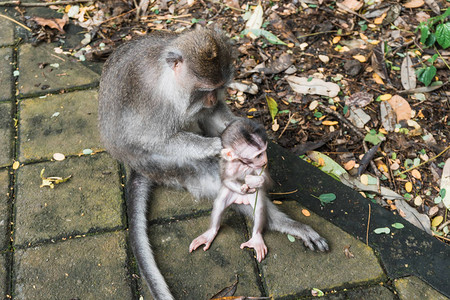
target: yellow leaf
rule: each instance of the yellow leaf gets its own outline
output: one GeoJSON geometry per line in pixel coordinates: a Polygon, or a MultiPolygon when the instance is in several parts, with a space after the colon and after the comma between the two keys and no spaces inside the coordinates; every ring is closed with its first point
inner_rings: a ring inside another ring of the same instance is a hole
{"type": "Polygon", "coordinates": [[[376,73],[373,73],[372,78],[373,76],[374,81],[378,84],[384,84],[384,82],[380,76],[376,73]]]}
{"type": "Polygon", "coordinates": [[[392,95],[390,94],[383,94],[385,95],[381,95],[379,99],[383,101],[386,101],[391,99],[392,97],[392,95]]]}
{"type": "Polygon", "coordinates": [[[439,226],[442,222],[443,220],[443,216],[437,216],[432,220],[432,224],[430,224],[434,227],[435,227],[439,226]]]}
{"type": "Polygon", "coordinates": [[[335,36],[332,41],[333,44],[337,44],[341,39],[341,36],[335,36]]]}
{"type": "Polygon", "coordinates": [[[258,110],[255,108],[251,108],[247,111],[250,113],[251,112],[255,112],[258,110]]]}
{"type": "Polygon", "coordinates": [[[359,33],[360,36],[362,40],[367,41],[368,39],[368,37],[362,33],[359,33]]]}
{"type": "Polygon", "coordinates": [[[20,162],[18,161],[14,161],[14,162],[12,166],[13,170],[17,170],[19,167],[20,166],[20,162]]]}
{"type": "Polygon", "coordinates": [[[380,127],[379,132],[385,135],[389,134],[388,133],[386,130],[387,129],[381,128],[380,127]]]}
{"type": "Polygon", "coordinates": [[[326,120],[322,122],[323,125],[330,126],[337,125],[338,123],[338,121],[330,121],[326,120]]]}
{"type": "Polygon", "coordinates": [[[379,17],[374,20],[374,24],[378,24],[376,25],[382,24],[383,21],[387,14],[386,12],[384,13],[379,17]]]}
{"type": "Polygon", "coordinates": [[[319,157],[318,162],[319,166],[324,166],[325,164],[325,162],[323,158],[321,157],[319,157]]]}
{"type": "Polygon", "coordinates": [[[344,163],[343,167],[344,165],[344,169],[346,169],[348,171],[352,169],[353,169],[356,164],[357,163],[353,160],[351,160],[349,161],[345,163],[344,163]]]}
{"type": "Polygon", "coordinates": [[[308,217],[312,214],[306,209],[302,209],[302,214],[308,217]]]}
{"type": "Polygon", "coordinates": [[[420,180],[421,178],[421,173],[416,169],[415,169],[411,171],[411,175],[415,178],[420,180]]]}
{"type": "Polygon", "coordinates": [[[378,40],[371,40],[367,42],[371,43],[369,44],[376,45],[380,43],[380,41],[378,40]]]}
{"type": "Polygon", "coordinates": [[[406,182],[405,185],[405,189],[408,193],[412,191],[412,187],[413,187],[411,182],[406,182]]]}
{"type": "Polygon", "coordinates": [[[356,55],[352,57],[354,58],[362,63],[366,62],[367,60],[365,56],[361,55],[356,55]]]}

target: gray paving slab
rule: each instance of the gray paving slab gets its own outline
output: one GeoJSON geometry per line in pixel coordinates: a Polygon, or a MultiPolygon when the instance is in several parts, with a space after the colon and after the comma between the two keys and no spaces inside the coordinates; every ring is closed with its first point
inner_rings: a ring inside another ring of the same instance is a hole
{"type": "MultiPolygon", "coordinates": [[[[208,228],[209,222],[209,217],[205,217],[177,222],[167,225],[154,225],[149,228],[151,242],[155,252],[155,257],[175,299],[208,299],[223,288],[232,284],[235,280],[235,275],[239,275],[239,284],[235,295],[256,296],[261,295],[257,282],[257,276],[255,272],[255,262],[249,253],[239,248],[240,244],[246,240],[244,235],[245,227],[241,218],[229,212],[224,219],[223,225],[216,238],[208,251],[198,250],[190,254],[188,250],[190,242],[208,228]]],[[[144,299],[152,299],[144,283],[144,299]]]]}
{"type": "MultiPolygon", "coordinates": [[[[435,290],[430,286],[418,278],[414,276],[410,276],[408,277],[402,278],[395,281],[395,286],[397,290],[400,300],[447,300],[449,299],[435,290]]],[[[449,278],[441,278],[449,284],[449,278]]]]}
{"type": "Polygon", "coordinates": [[[7,270],[6,260],[6,256],[3,254],[4,255],[0,255],[0,297],[4,298],[2,299],[7,299],[6,295],[7,291],[7,274],[6,270],[7,270]]]}
{"type": "Polygon", "coordinates": [[[0,251],[7,248],[9,244],[9,215],[10,211],[9,206],[9,175],[7,170],[1,170],[0,173],[0,251]]]}
{"type": "Polygon", "coordinates": [[[0,102],[0,167],[11,165],[13,160],[12,158],[13,136],[12,108],[12,103],[8,102],[0,102]]]}
{"type": "Polygon", "coordinates": [[[42,44],[38,47],[34,47],[29,44],[25,44],[20,47],[18,59],[20,73],[18,82],[20,96],[27,96],[49,92],[53,92],[74,87],[94,85],[98,83],[99,75],[88,68],[77,62],[75,58],[55,53],[54,48],[57,47],[56,44],[42,44]]]}
{"type": "Polygon", "coordinates": [[[328,290],[344,286],[363,284],[369,282],[379,282],[385,279],[383,271],[371,248],[361,242],[330,223],[326,222],[312,213],[310,217],[305,217],[301,212],[302,207],[293,201],[279,205],[280,209],[295,219],[311,226],[329,241],[331,251],[326,253],[314,252],[306,249],[301,242],[290,242],[285,235],[275,232],[267,232],[264,236],[269,252],[265,260],[261,263],[263,276],[269,294],[278,297],[299,294],[310,294],[311,288],[317,288],[323,290],[328,290]],[[344,253],[344,248],[349,246],[355,258],[347,258],[344,253]]]}
{"type": "Polygon", "coordinates": [[[132,299],[130,284],[127,267],[126,240],[123,232],[118,232],[78,238],[52,244],[44,245],[27,249],[16,250],[14,259],[15,275],[15,294],[14,299],[22,299],[26,300],[37,299],[55,300],[66,299],[132,299]]]}
{"type": "Polygon", "coordinates": [[[155,190],[152,200],[149,204],[149,212],[148,216],[149,220],[173,218],[185,215],[198,213],[198,212],[212,209],[212,203],[206,200],[198,200],[193,196],[185,191],[168,188],[158,187],[155,190]]]}
{"type": "MultiPolygon", "coordinates": [[[[10,100],[13,96],[12,91],[14,79],[13,77],[12,62],[12,55],[13,51],[12,48],[0,48],[0,92],[1,90],[0,96],[0,100],[10,100]]],[[[2,36],[2,30],[0,30],[0,44],[2,40],[1,34],[2,36]]],[[[0,24],[0,28],[2,28],[1,23],[0,24]]],[[[1,17],[0,21],[1,22],[1,17]]]]}
{"type": "Polygon", "coordinates": [[[106,154],[99,154],[95,155],[69,159],[59,162],[49,162],[23,166],[17,171],[16,196],[15,244],[20,245],[55,238],[62,237],[76,233],[86,233],[94,230],[115,228],[123,226],[123,202],[118,173],[117,163],[106,154]],[[39,173],[45,168],[44,177],[56,176],[63,177],[72,176],[67,182],[57,185],[52,189],[48,187],[40,187],[42,180],[39,173]]]}
{"type": "Polygon", "coordinates": [[[20,119],[19,130],[19,161],[50,159],[57,152],[67,155],[82,153],[83,149],[88,149],[97,150],[101,148],[101,144],[97,127],[97,90],[86,90],[57,95],[51,95],[44,98],[37,98],[21,100],[19,106],[20,119]]]}
{"type": "Polygon", "coordinates": [[[14,23],[6,19],[2,18],[0,18],[0,29],[1,27],[0,34],[0,46],[12,45],[14,42],[14,23]]]}

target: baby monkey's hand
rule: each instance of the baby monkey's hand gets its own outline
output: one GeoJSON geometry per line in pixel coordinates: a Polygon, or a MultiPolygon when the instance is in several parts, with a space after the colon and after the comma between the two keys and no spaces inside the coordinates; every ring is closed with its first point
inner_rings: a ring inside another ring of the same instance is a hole
{"type": "Polygon", "coordinates": [[[244,183],[241,187],[241,192],[247,194],[252,194],[256,192],[256,189],[254,188],[250,188],[248,184],[246,183],[244,183]]]}

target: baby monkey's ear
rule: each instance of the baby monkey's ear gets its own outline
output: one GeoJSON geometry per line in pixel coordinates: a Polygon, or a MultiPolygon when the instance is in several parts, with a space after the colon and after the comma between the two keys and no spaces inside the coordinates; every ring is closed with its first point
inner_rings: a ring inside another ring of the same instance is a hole
{"type": "Polygon", "coordinates": [[[236,155],[235,155],[233,150],[229,148],[225,148],[221,150],[221,157],[226,160],[228,161],[232,161],[232,160],[236,159],[236,155]]]}

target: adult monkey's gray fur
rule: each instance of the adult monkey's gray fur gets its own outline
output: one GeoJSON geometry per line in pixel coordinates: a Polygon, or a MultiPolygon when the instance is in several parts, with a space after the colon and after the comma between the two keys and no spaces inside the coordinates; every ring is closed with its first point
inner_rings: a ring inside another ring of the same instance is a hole
{"type": "MultiPolygon", "coordinates": [[[[196,197],[214,199],[221,186],[217,156],[221,150],[220,134],[235,117],[230,111],[223,100],[224,89],[231,80],[233,73],[231,47],[226,36],[218,30],[200,28],[183,34],[165,33],[151,34],[120,46],[110,57],[104,67],[99,89],[99,125],[103,143],[110,154],[130,167],[131,171],[127,185],[127,203],[131,245],[142,275],[145,279],[155,300],[174,299],[154,259],[147,234],[146,210],[150,192],[155,184],[185,188],[196,197]]],[[[327,242],[308,226],[292,220],[269,203],[268,210],[268,228],[293,235],[303,240],[307,247],[324,251],[328,249],[327,242]]],[[[236,209],[247,215],[252,216],[252,208],[247,205],[236,205],[236,209]]]]}

